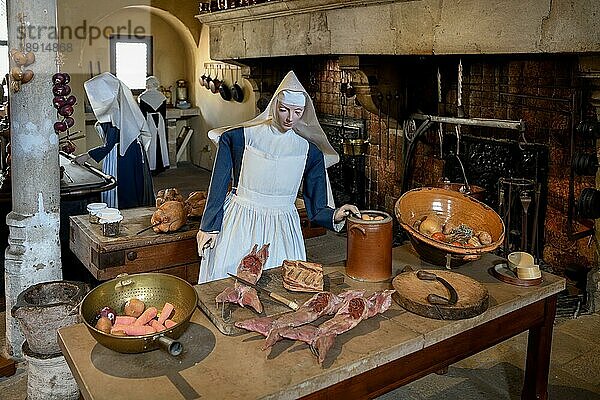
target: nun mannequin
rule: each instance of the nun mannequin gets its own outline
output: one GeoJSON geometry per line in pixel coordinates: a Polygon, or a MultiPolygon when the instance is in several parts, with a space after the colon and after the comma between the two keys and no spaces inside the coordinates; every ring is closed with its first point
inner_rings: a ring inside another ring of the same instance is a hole
{"type": "Polygon", "coordinates": [[[269,243],[269,257],[264,269],[280,266],[284,259],[306,260],[306,256],[299,216],[294,204],[302,181],[302,190],[309,219],[331,230],[338,231],[343,227],[348,212],[360,213],[355,205],[345,205],[335,209],[325,168],[336,163],[339,157],[328,141],[318,122],[312,101],[294,73],[290,70],[279,86],[265,111],[252,120],[235,127],[220,128],[209,132],[209,137],[218,144],[218,149],[205,208],[197,238],[198,252],[202,258],[198,283],[206,282],[226,277],[228,272],[234,274],[240,261],[256,244],[261,245],[269,243]],[[232,190],[226,193],[231,182],[232,190]]]}
{"type": "Polygon", "coordinates": [[[93,158],[97,163],[103,160],[102,169],[107,174],[116,177],[117,185],[114,189],[100,193],[102,201],[107,203],[109,207],[116,207],[121,209],[154,205],[155,201],[145,148],[149,142],[150,136],[146,121],[133,97],[130,89],[112,74],[105,72],[85,82],[84,87],[94,113],[98,121],[95,126],[104,144],[78,156],[73,161],[81,165],[93,158]]]}
{"type": "Polygon", "coordinates": [[[146,80],[146,90],[138,96],[138,101],[142,112],[146,119],[151,136],[149,147],[147,153],[150,171],[155,175],[165,170],[169,165],[167,142],[165,125],[166,113],[166,98],[158,89],[160,84],[158,80],[155,76],[149,76],[146,80]]]}

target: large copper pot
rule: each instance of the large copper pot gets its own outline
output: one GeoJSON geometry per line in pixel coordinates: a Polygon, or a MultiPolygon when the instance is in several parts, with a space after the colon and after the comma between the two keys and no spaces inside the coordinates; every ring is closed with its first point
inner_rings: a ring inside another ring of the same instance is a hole
{"type": "Polygon", "coordinates": [[[347,220],[347,250],[346,273],[351,278],[363,281],[374,282],[384,281],[391,278],[392,270],[392,219],[390,215],[382,211],[372,210],[363,210],[360,214],[376,217],[383,217],[378,220],[366,220],[352,216],[349,216],[347,220]]]}

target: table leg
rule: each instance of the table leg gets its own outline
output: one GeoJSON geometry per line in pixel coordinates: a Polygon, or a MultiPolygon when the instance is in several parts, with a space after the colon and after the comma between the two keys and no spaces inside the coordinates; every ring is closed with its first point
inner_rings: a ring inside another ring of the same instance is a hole
{"type": "Polygon", "coordinates": [[[524,385],[521,396],[522,400],[545,400],[549,397],[547,391],[553,327],[556,312],[557,296],[553,295],[545,300],[545,310],[543,319],[540,324],[529,329],[526,366],[524,385]]]}

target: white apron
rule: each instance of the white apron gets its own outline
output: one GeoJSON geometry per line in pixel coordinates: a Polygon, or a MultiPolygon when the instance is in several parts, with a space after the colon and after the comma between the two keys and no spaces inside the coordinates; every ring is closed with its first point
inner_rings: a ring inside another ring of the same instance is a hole
{"type": "MultiPolygon", "coordinates": [[[[227,277],[227,272],[235,273],[242,258],[251,251],[255,243],[260,247],[264,244],[270,243],[269,254],[265,269],[280,266],[284,259],[298,259],[305,260],[306,256],[299,216],[294,204],[302,178],[308,152],[308,142],[301,138],[303,145],[295,155],[274,156],[251,145],[253,135],[247,134],[237,190],[229,194],[225,201],[222,228],[216,239],[214,249],[205,249],[200,268],[199,283],[206,282],[227,277]]],[[[285,135],[295,135],[292,131],[285,135]]],[[[296,135],[295,142],[299,140],[296,135]]]]}
{"type": "Polygon", "coordinates": [[[167,142],[165,124],[162,114],[158,112],[149,112],[146,117],[148,126],[151,136],[149,147],[147,151],[148,162],[150,170],[153,171],[156,169],[157,155],[157,146],[160,145],[161,152],[162,164],[165,168],[169,166],[167,142]],[[154,115],[158,115],[159,119],[158,126],[155,122],[154,115]]]}

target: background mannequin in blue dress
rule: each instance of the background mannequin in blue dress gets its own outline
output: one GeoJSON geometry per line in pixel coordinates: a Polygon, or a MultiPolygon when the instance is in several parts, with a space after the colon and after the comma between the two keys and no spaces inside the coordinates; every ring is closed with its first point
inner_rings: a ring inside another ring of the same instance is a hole
{"type": "Polygon", "coordinates": [[[234,127],[221,128],[209,132],[209,137],[219,145],[206,205],[197,239],[199,253],[203,258],[200,269],[199,283],[225,277],[227,272],[234,273],[242,257],[249,252],[254,244],[270,244],[269,255],[265,268],[277,267],[285,259],[306,259],[305,250],[297,211],[293,205],[302,181],[302,192],[309,219],[329,229],[338,231],[342,228],[348,212],[360,213],[355,205],[344,205],[335,209],[325,168],[339,161],[339,157],[329,143],[317,119],[312,100],[291,70],[282,81],[266,110],[254,119],[234,127]],[[227,192],[230,182],[232,186],[231,192],[227,192]]]}
{"type": "Polygon", "coordinates": [[[169,168],[169,161],[165,122],[166,118],[166,98],[158,89],[160,84],[158,80],[155,76],[149,76],[146,80],[146,90],[138,96],[138,100],[141,111],[146,118],[147,123],[151,136],[149,147],[147,153],[150,170],[154,176],[169,168]]]}
{"type": "Polygon", "coordinates": [[[110,207],[122,208],[121,209],[155,205],[155,200],[151,178],[146,155],[146,148],[149,142],[150,135],[146,121],[133,97],[130,89],[112,74],[105,72],[85,82],[84,87],[94,113],[97,119],[96,129],[103,140],[104,144],[78,156],[73,161],[81,165],[93,158],[97,162],[103,161],[102,166],[103,172],[117,178],[117,186],[111,190],[102,192],[101,199],[110,207]]]}

